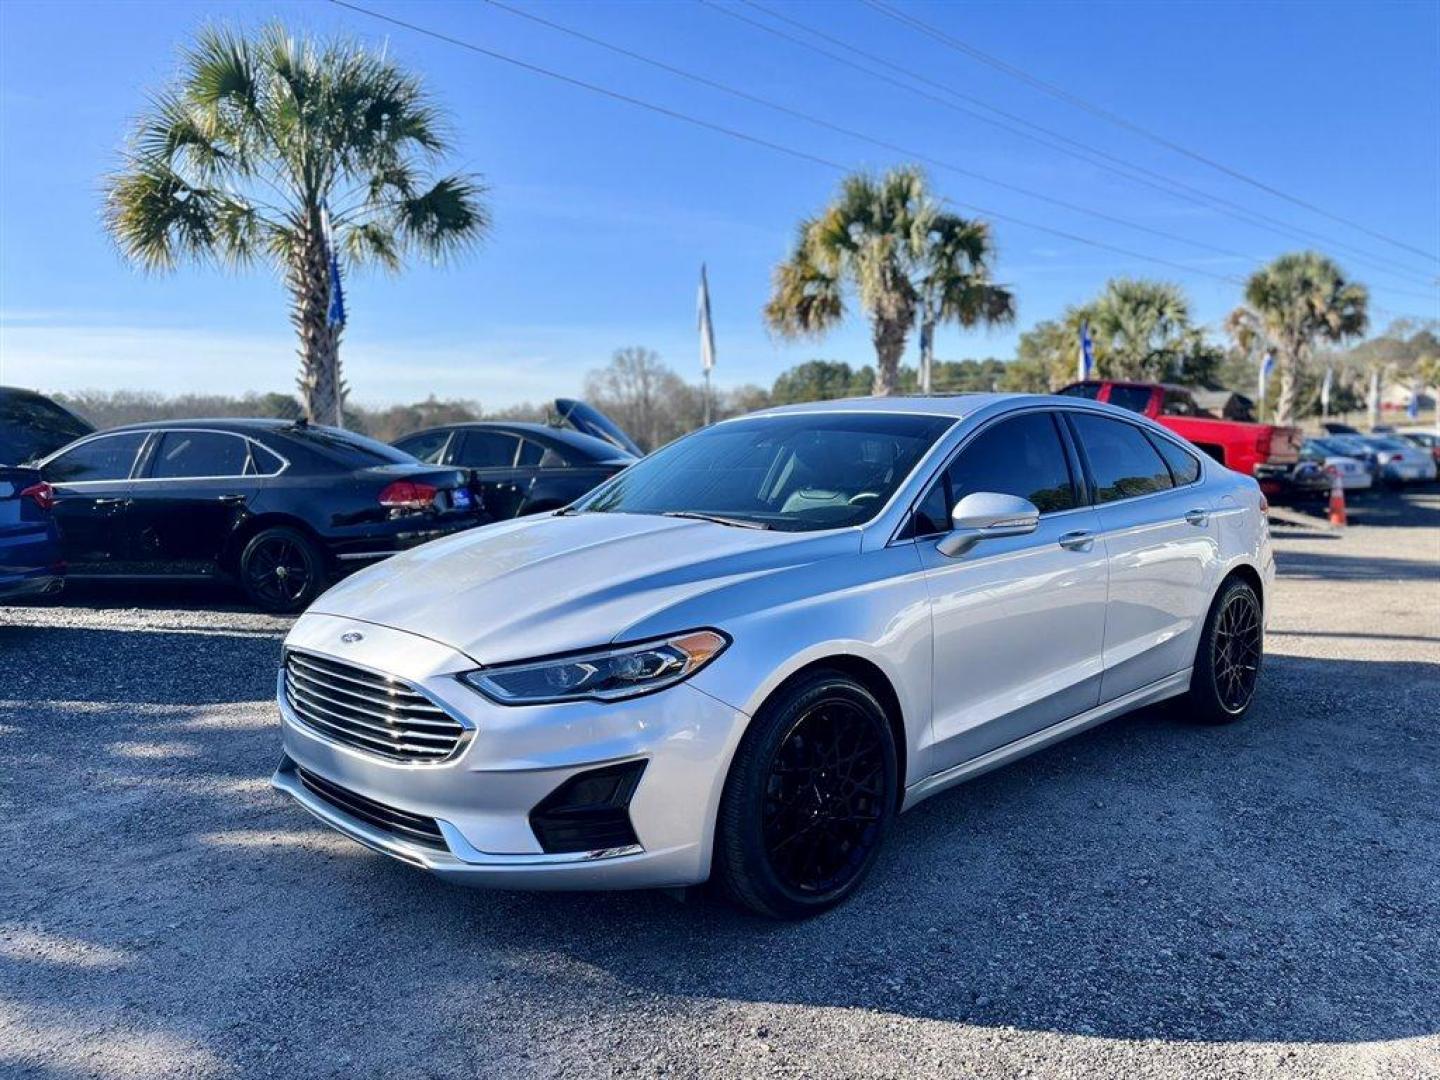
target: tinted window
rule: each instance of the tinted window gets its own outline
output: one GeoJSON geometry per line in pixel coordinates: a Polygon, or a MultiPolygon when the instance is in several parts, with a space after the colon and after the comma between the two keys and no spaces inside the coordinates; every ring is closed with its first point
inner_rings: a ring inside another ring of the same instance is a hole
{"type": "Polygon", "coordinates": [[[1112,385],[1108,399],[1109,404],[1134,412],[1144,414],[1149,406],[1152,395],[1151,387],[1112,385]]]}
{"type": "Polygon", "coordinates": [[[38,395],[19,391],[0,391],[0,464],[19,464],[45,456],[93,430],[90,426],[49,400],[38,395]]]}
{"type": "Polygon", "coordinates": [[[96,438],[62,454],[47,465],[42,472],[46,480],[53,483],[67,483],[124,479],[128,477],[137,453],[145,438],[145,433],[133,432],[96,438]]]}
{"type": "Polygon", "coordinates": [[[450,434],[447,429],[416,434],[400,440],[396,444],[397,448],[423,462],[439,464],[450,434]]]}
{"type": "Polygon", "coordinates": [[[622,512],[647,514],[700,513],[788,531],[806,531],[857,525],[871,519],[883,507],[941,433],[954,424],[951,418],[907,414],[827,413],[818,412],[759,417],[724,422],[688,435],[633,465],[576,506],[580,512],[622,512]]]}
{"type": "Polygon", "coordinates": [[[988,428],[967,445],[947,471],[951,510],[963,497],[976,492],[993,492],[1017,496],[1032,502],[1043,514],[1075,508],[1077,502],[1068,461],[1052,416],[1048,413],[1032,412],[1004,420],[988,428]]]}
{"type": "Polygon", "coordinates": [[[1059,395],[1084,398],[1091,400],[1097,399],[1102,384],[1097,382],[1086,382],[1065,387],[1059,391],[1059,395]]]}
{"type": "Polygon", "coordinates": [[[279,456],[253,441],[250,445],[250,460],[246,470],[246,475],[259,475],[264,476],[273,475],[281,471],[285,463],[279,456]]]}
{"type": "Polygon", "coordinates": [[[1162,437],[1146,434],[1163,458],[1171,473],[1175,486],[1183,486],[1194,482],[1199,479],[1200,467],[1198,459],[1169,440],[1162,437]]]}
{"type": "Polygon", "coordinates": [[[245,474],[249,446],[244,439],[231,434],[189,431],[167,431],[161,437],[150,467],[149,476],[155,478],[235,477],[245,474]]]}
{"type": "Polygon", "coordinates": [[[517,436],[497,431],[470,430],[464,433],[460,447],[452,453],[452,464],[471,468],[512,467],[515,461],[519,440],[517,436]]]}
{"type": "Polygon", "coordinates": [[[1169,489],[1173,483],[1164,461],[1141,430],[1132,424],[1077,412],[1072,417],[1096,483],[1098,501],[1103,503],[1169,489]]]}
{"type": "MultiPolygon", "coordinates": [[[[536,467],[541,465],[546,453],[547,448],[540,444],[529,440],[522,440],[519,453],[518,464],[524,467],[536,467]]],[[[553,468],[553,459],[551,465],[553,468]]]]}

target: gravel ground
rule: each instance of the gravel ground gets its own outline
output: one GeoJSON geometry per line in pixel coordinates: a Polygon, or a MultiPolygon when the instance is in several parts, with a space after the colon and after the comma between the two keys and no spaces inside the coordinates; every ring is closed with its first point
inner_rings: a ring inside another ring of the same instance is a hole
{"type": "Polygon", "coordinates": [[[1359,503],[1345,534],[1278,528],[1281,565],[1260,699],[1246,724],[1197,731],[1160,708],[1124,718],[931,801],[902,819],[868,888],[840,910],[800,926],[759,923],[703,896],[682,904],[662,894],[507,895],[451,888],[329,833],[266,785],[279,751],[270,697],[285,621],[240,611],[225,594],[150,593],[145,608],[118,591],[73,595],[64,606],[0,607],[0,755],[0,1072],[7,1076],[809,1076],[1440,1077],[1440,491],[1359,503]]]}

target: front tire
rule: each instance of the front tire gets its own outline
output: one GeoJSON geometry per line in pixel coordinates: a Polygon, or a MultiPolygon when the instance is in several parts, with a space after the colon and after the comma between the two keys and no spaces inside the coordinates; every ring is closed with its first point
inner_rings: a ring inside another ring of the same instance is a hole
{"type": "Polygon", "coordinates": [[[1203,628],[1186,704],[1188,713],[1194,721],[1210,724],[1233,723],[1243,718],[1252,704],[1263,657],[1263,613],[1259,597],[1252,586],[1237,576],[1228,580],[1217,594],[1203,628]]]}
{"type": "Polygon", "coordinates": [[[325,585],[325,565],[323,555],[311,539],[296,529],[278,526],[261,530],[245,544],[239,560],[238,571],[241,585],[253,605],[267,612],[286,614],[301,611],[312,602],[325,585]]]}
{"type": "Polygon", "coordinates": [[[716,877],[731,900],[752,912],[779,919],[805,918],[831,908],[855,891],[871,868],[897,807],[897,757],[893,734],[882,706],[866,688],[837,672],[818,672],[785,689],[756,715],[737,750],[719,807],[714,857],[716,877]]]}

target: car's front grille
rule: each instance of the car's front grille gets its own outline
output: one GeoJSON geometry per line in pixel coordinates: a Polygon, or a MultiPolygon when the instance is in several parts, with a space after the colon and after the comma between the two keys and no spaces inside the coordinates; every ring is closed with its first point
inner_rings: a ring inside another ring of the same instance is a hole
{"type": "Polygon", "coordinates": [[[327,739],[392,760],[411,762],[435,762],[445,760],[457,750],[466,728],[418,690],[403,681],[325,657],[291,650],[286,652],[284,685],[287,702],[300,722],[327,739]]]}
{"type": "Polygon", "coordinates": [[[434,819],[399,810],[358,794],[297,766],[296,773],[306,789],[325,802],[350,816],[410,842],[442,850],[449,850],[434,819]]]}

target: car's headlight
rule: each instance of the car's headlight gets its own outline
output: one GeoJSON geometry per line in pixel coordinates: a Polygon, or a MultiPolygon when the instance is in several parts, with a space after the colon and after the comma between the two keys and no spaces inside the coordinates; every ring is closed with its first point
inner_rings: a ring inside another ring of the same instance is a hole
{"type": "Polygon", "coordinates": [[[463,673],[460,679],[498,704],[525,705],[589,699],[608,701],[635,696],[668,687],[685,679],[713,660],[730,642],[724,634],[703,628],[659,639],[537,661],[500,665],[463,673]]]}

